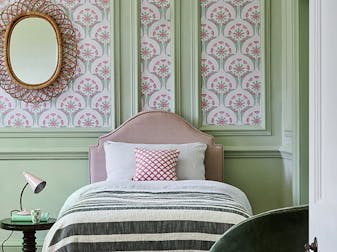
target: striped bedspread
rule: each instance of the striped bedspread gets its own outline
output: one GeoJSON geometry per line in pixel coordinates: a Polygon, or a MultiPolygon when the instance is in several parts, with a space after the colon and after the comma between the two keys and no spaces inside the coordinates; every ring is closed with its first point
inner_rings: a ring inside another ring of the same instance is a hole
{"type": "Polygon", "coordinates": [[[61,210],[58,220],[46,236],[42,251],[166,251],[170,250],[177,251],[208,251],[213,244],[227,229],[248,217],[251,213],[251,208],[245,195],[238,189],[227,184],[211,181],[140,182],[131,182],[124,183],[101,182],[85,186],[70,196],[61,210]]]}

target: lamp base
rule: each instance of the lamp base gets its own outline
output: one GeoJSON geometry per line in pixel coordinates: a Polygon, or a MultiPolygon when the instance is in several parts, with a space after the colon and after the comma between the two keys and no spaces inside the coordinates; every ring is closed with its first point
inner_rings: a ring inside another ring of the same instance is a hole
{"type": "Polygon", "coordinates": [[[31,212],[27,210],[23,210],[15,213],[18,215],[24,216],[31,215],[31,212]]]}

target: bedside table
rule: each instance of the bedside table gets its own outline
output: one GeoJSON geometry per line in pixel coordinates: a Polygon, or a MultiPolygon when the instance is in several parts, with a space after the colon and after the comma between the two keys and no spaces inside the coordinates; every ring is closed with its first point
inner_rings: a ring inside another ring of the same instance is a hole
{"type": "Polygon", "coordinates": [[[54,223],[55,223],[56,219],[52,218],[51,218],[46,222],[42,222],[35,224],[31,222],[12,222],[11,218],[3,219],[1,221],[1,228],[6,230],[15,231],[22,231],[24,236],[23,237],[23,251],[28,252],[36,252],[35,232],[41,230],[47,230],[51,228],[54,223]]]}

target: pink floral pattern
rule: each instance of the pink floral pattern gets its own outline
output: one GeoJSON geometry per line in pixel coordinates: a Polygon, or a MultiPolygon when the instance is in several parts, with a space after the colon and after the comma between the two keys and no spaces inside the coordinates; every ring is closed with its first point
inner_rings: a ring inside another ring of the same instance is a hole
{"type": "Polygon", "coordinates": [[[39,124],[41,127],[50,128],[63,128],[68,126],[68,121],[65,114],[62,111],[50,110],[40,116],[39,124]]]}
{"type": "Polygon", "coordinates": [[[215,125],[225,126],[226,125],[233,125],[233,119],[236,118],[232,116],[228,111],[226,112],[224,108],[217,109],[219,110],[213,111],[216,113],[211,113],[210,120],[211,123],[215,125]]]}
{"type": "Polygon", "coordinates": [[[13,109],[14,109],[14,102],[10,101],[13,100],[9,97],[5,97],[7,96],[0,95],[0,114],[3,116],[9,111],[13,109]]]}
{"type": "Polygon", "coordinates": [[[171,23],[169,18],[170,14],[170,10],[171,0],[142,0],[141,5],[141,59],[142,77],[141,90],[142,110],[148,110],[157,109],[169,111],[174,111],[174,103],[172,97],[174,97],[172,80],[171,75],[172,71],[171,56],[171,23]]]}
{"type": "Polygon", "coordinates": [[[25,111],[13,110],[15,111],[12,111],[7,114],[6,115],[4,119],[4,123],[10,127],[16,128],[29,127],[30,127],[33,120],[31,115],[25,111]]]}
{"type": "Polygon", "coordinates": [[[263,123],[264,116],[262,107],[263,91],[264,87],[263,78],[263,71],[261,61],[262,56],[261,45],[261,8],[259,0],[200,0],[201,10],[201,36],[202,50],[201,67],[202,85],[201,104],[203,115],[203,125],[217,125],[222,126],[231,125],[235,126],[240,125],[255,127],[260,127],[263,123]]]}
{"type": "MultiPolygon", "coordinates": [[[[0,127],[33,128],[90,128],[111,127],[111,103],[110,80],[111,76],[110,63],[110,33],[109,0],[103,0],[85,1],[81,0],[52,0],[62,8],[72,21],[77,36],[78,42],[79,57],[76,70],[68,89],[62,93],[59,97],[54,98],[50,101],[37,104],[31,104],[15,100],[0,88],[0,127]]],[[[16,0],[5,0],[0,2],[0,9],[12,3],[16,0]]]]}
{"type": "Polygon", "coordinates": [[[101,124],[100,119],[101,121],[101,118],[96,111],[92,111],[88,110],[89,111],[84,111],[76,115],[75,120],[77,127],[86,128],[96,128],[101,124]]]}
{"type": "Polygon", "coordinates": [[[154,97],[155,98],[153,102],[150,103],[153,109],[160,110],[169,111],[170,109],[171,98],[169,94],[160,94],[154,97]]]}

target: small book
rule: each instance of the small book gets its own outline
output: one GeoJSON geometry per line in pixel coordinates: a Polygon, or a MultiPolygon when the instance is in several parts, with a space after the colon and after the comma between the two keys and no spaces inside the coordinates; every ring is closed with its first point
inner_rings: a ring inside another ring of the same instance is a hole
{"type": "MultiPolygon", "coordinates": [[[[31,215],[19,215],[14,212],[11,216],[11,220],[14,222],[32,222],[32,219],[31,215]]],[[[42,211],[41,216],[40,222],[47,222],[49,218],[49,213],[47,212],[43,212],[42,211]]]]}

